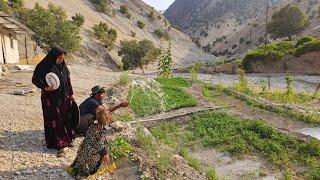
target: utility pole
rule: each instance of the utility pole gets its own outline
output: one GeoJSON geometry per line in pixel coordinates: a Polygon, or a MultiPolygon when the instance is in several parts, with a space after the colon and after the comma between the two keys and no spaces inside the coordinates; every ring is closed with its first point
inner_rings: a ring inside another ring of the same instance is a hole
{"type": "Polygon", "coordinates": [[[268,41],[267,40],[268,36],[267,29],[268,23],[269,9],[269,3],[267,0],[266,12],[265,27],[265,39],[264,37],[265,42],[264,40],[265,46],[265,52],[267,49],[267,45],[268,41]]]}

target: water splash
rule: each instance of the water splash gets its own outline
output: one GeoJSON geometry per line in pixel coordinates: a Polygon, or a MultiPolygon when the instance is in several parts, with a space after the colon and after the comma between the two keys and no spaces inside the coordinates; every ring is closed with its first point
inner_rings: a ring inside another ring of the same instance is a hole
{"type": "Polygon", "coordinates": [[[148,100],[144,103],[148,103],[149,107],[152,108],[151,104],[153,100],[154,101],[159,102],[159,107],[157,107],[158,111],[159,109],[161,113],[162,112],[166,110],[165,103],[165,95],[162,88],[162,85],[153,79],[147,78],[149,79],[144,79],[134,80],[130,83],[129,87],[132,93],[128,95],[128,101],[131,102],[137,95],[141,95],[137,92],[139,91],[134,91],[134,89],[139,88],[143,91],[143,95],[146,95],[148,100]]]}

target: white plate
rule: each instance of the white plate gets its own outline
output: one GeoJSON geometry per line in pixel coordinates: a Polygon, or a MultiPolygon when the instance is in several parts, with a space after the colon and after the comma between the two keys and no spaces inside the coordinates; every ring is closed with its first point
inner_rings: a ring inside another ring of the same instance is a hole
{"type": "Polygon", "coordinates": [[[48,85],[53,87],[54,90],[58,89],[60,85],[60,81],[59,78],[55,73],[51,72],[47,74],[45,78],[48,85]]]}

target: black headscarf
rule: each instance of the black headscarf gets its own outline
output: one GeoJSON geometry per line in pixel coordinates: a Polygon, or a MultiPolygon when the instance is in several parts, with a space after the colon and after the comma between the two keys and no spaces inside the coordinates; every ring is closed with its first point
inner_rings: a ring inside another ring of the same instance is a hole
{"type": "Polygon", "coordinates": [[[66,54],[66,51],[60,47],[56,47],[50,50],[50,51],[44,59],[36,66],[34,74],[39,81],[47,86],[48,86],[45,79],[47,73],[53,72],[54,73],[59,77],[60,83],[60,87],[56,90],[51,92],[47,92],[48,95],[51,100],[53,100],[56,106],[60,106],[62,100],[66,98],[68,96],[70,88],[68,83],[68,79],[70,75],[70,73],[66,65],[65,61],[59,64],[56,64],[56,61],[59,56],[63,54],[66,54]]]}

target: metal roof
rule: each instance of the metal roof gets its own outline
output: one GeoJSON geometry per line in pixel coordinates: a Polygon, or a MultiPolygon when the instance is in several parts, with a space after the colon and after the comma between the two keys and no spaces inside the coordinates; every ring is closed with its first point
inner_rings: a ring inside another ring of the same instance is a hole
{"type": "Polygon", "coordinates": [[[5,29],[10,30],[8,31],[13,31],[18,34],[27,34],[31,36],[35,34],[35,33],[28,28],[23,24],[21,23],[11,16],[1,11],[0,12],[0,26],[1,26],[5,29]]]}

